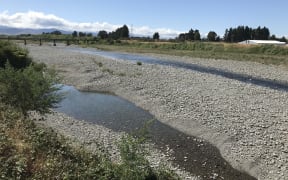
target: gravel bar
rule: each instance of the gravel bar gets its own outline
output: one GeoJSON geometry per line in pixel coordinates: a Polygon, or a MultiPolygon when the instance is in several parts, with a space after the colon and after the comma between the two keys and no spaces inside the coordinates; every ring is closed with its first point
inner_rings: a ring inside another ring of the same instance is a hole
{"type": "MultiPolygon", "coordinates": [[[[158,120],[184,133],[201,138],[213,144],[220,150],[221,154],[233,167],[246,172],[258,179],[285,179],[288,175],[288,106],[287,102],[288,92],[281,90],[273,89],[239,81],[207,73],[203,73],[185,69],[166,66],[145,64],[139,65],[135,63],[122,60],[110,59],[98,56],[66,51],[65,47],[33,46],[27,46],[34,60],[43,62],[56,69],[63,77],[65,83],[76,87],[81,90],[96,91],[105,91],[112,92],[132,102],[153,114],[158,120]]],[[[229,71],[282,82],[286,83],[288,78],[287,69],[280,67],[250,62],[189,58],[190,57],[172,57],[178,61],[197,64],[206,67],[212,67],[229,71]]],[[[158,55],[161,59],[169,56],[158,55]]]]}

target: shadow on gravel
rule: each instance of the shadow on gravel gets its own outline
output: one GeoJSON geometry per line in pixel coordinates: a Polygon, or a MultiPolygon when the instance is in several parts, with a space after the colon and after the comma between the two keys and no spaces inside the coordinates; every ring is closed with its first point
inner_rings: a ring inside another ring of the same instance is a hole
{"type": "Polygon", "coordinates": [[[231,79],[237,80],[246,83],[273,89],[277,90],[288,91],[288,84],[286,83],[274,80],[266,79],[238,73],[228,71],[211,67],[207,67],[194,64],[190,63],[177,62],[169,59],[166,60],[155,57],[125,53],[111,52],[106,51],[94,50],[90,49],[90,50],[78,48],[76,48],[71,50],[78,52],[95,55],[98,55],[109,58],[126,60],[138,62],[139,61],[145,63],[162,65],[175,67],[182,68],[203,73],[206,73],[220,76],[231,79]]]}
{"type": "MultiPolygon", "coordinates": [[[[164,154],[172,148],[170,155],[174,158],[174,163],[185,169],[195,175],[201,176],[204,179],[222,179],[244,180],[256,179],[246,174],[248,173],[241,172],[231,167],[231,165],[222,158],[218,149],[214,146],[195,137],[187,135],[156,120],[148,128],[150,139],[164,154]]],[[[130,133],[145,126],[148,121],[155,118],[150,113],[119,97],[113,95],[87,92],[81,92],[70,86],[63,86],[62,91],[66,93],[66,98],[61,102],[56,110],[67,114],[78,119],[82,119],[86,121],[98,124],[117,131],[124,131],[130,133]]]]}

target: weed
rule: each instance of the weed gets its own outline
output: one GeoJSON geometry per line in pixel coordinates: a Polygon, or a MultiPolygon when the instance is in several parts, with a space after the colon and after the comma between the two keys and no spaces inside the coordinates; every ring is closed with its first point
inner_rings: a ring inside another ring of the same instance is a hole
{"type": "Polygon", "coordinates": [[[93,62],[97,65],[99,66],[97,67],[103,67],[103,63],[101,62],[95,61],[97,60],[93,60],[93,62]]]}
{"type": "Polygon", "coordinates": [[[143,64],[141,63],[143,62],[137,61],[137,65],[139,65],[139,66],[143,64]]]}
{"type": "Polygon", "coordinates": [[[103,72],[105,73],[106,72],[112,75],[114,74],[114,71],[108,68],[103,68],[102,71],[103,72]]]}
{"type": "Polygon", "coordinates": [[[126,76],[126,73],[122,72],[120,73],[119,73],[116,75],[123,76],[121,77],[126,76]]]}

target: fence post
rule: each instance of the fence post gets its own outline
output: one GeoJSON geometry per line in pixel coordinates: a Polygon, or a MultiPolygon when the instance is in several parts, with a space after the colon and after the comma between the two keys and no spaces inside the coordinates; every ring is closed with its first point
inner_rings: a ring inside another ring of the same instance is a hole
{"type": "Polygon", "coordinates": [[[42,46],[42,39],[40,37],[39,42],[40,40],[39,45],[42,46]]]}
{"type": "Polygon", "coordinates": [[[24,44],[26,47],[27,44],[26,39],[24,39],[24,44]]]}
{"type": "Polygon", "coordinates": [[[53,46],[56,46],[56,40],[54,38],[53,42],[53,46]]]}

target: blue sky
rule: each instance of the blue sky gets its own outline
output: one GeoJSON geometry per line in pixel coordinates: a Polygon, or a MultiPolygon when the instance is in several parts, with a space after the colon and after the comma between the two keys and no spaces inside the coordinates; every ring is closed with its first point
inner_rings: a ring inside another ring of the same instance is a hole
{"type": "Polygon", "coordinates": [[[182,32],[188,32],[190,28],[199,29],[203,36],[213,29],[217,34],[223,35],[226,28],[233,27],[240,25],[247,25],[251,27],[264,26],[269,27],[271,34],[278,36],[288,36],[288,25],[287,21],[288,15],[288,0],[282,0],[275,1],[267,0],[243,0],[239,1],[223,0],[200,0],[196,1],[192,0],[122,0],[97,1],[99,0],[51,0],[47,1],[35,0],[0,0],[0,25],[7,25],[19,27],[43,27],[43,26],[61,28],[68,30],[74,28],[75,30],[92,31],[106,30],[110,31],[117,27],[127,24],[130,29],[133,24],[133,33],[137,34],[150,35],[157,31],[164,36],[172,36],[182,32]]]}

